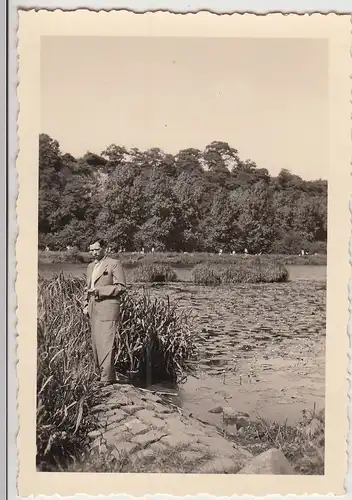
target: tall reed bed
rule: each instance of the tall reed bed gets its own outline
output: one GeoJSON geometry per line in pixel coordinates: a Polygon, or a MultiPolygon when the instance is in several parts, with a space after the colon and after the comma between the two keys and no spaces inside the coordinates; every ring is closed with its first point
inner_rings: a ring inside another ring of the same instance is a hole
{"type": "Polygon", "coordinates": [[[192,371],[193,361],[197,356],[196,346],[189,319],[185,314],[178,311],[175,305],[170,303],[169,300],[151,299],[147,291],[141,290],[126,295],[121,305],[120,333],[117,337],[115,362],[117,370],[121,373],[132,373],[142,382],[151,383],[155,381],[166,380],[176,382],[183,382],[187,373],[192,371]]]}
{"type": "Polygon", "coordinates": [[[170,265],[162,263],[148,263],[142,262],[134,269],[133,274],[133,281],[142,283],[147,282],[155,283],[168,282],[173,282],[177,281],[177,276],[175,272],[170,265]]]}
{"type": "Polygon", "coordinates": [[[39,468],[44,469],[74,454],[84,446],[88,433],[94,426],[94,420],[90,410],[97,400],[98,395],[94,390],[94,371],[90,349],[90,336],[87,322],[81,313],[81,302],[82,290],[81,281],[76,278],[68,279],[61,275],[50,280],[39,282],[38,293],[37,351],[37,464],[39,468]]]}
{"type": "MultiPolygon", "coordinates": [[[[92,406],[99,402],[99,393],[95,387],[95,377],[88,319],[82,314],[82,301],[85,283],[84,278],[66,277],[62,273],[49,280],[43,280],[39,283],[38,295],[37,354],[37,464],[40,469],[44,470],[66,458],[73,456],[85,445],[88,434],[95,426],[95,420],[90,410],[92,406]]],[[[116,337],[116,351],[115,364],[118,372],[135,377],[141,382],[151,383],[165,378],[177,382],[184,380],[187,371],[191,370],[192,362],[196,355],[196,349],[188,319],[177,311],[174,305],[170,304],[168,300],[151,300],[146,291],[142,289],[128,292],[121,303],[121,318],[119,331],[116,337]]]]}
{"type": "Polygon", "coordinates": [[[195,284],[199,284],[212,286],[223,285],[229,285],[237,283],[263,283],[284,282],[288,280],[289,274],[285,266],[277,263],[262,261],[259,257],[245,261],[238,261],[231,264],[197,264],[192,271],[192,278],[195,284]]]}

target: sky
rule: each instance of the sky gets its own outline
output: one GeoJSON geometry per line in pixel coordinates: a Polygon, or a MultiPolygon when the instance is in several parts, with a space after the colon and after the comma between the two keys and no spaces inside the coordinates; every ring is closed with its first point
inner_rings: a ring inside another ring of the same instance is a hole
{"type": "Polygon", "coordinates": [[[240,158],[254,160],[259,168],[266,168],[272,176],[284,168],[306,179],[328,178],[328,46],[324,40],[300,39],[289,39],[150,37],[62,37],[41,37],[41,131],[59,141],[61,150],[78,157],[89,151],[100,154],[108,145],[115,144],[144,149],[157,146],[170,153],[190,147],[202,149],[214,140],[227,142],[238,150],[240,158]]]}

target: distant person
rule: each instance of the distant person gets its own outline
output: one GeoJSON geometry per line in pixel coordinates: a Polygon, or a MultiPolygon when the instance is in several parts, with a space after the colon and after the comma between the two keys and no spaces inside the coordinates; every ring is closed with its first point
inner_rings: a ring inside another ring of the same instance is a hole
{"type": "Polygon", "coordinates": [[[87,274],[87,288],[84,300],[84,314],[88,315],[90,322],[93,352],[94,360],[100,381],[101,386],[108,385],[116,381],[116,376],[114,366],[114,351],[115,337],[117,333],[120,309],[120,298],[126,290],[126,281],[125,274],[120,262],[107,256],[106,253],[107,248],[104,240],[98,240],[89,246],[89,251],[94,260],[88,265],[87,274]]]}
{"type": "Polygon", "coordinates": [[[46,245],[45,250],[46,252],[50,251],[49,247],[47,246],[46,245]]]}
{"type": "Polygon", "coordinates": [[[248,255],[248,250],[249,249],[245,248],[244,253],[246,255],[248,255]]]}

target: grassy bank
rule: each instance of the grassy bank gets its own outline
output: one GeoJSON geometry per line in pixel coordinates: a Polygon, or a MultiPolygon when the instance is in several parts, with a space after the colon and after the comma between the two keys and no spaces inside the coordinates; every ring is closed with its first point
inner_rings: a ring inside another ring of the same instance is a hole
{"type": "MultiPolygon", "coordinates": [[[[95,427],[96,422],[89,409],[99,401],[99,393],[95,387],[96,377],[91,349],[89,322],[82,312],[82,301],[85,283],[83,279],[66,277],[62,274],[49,280],[41,280],[39,284],[38,298],[37,351],[37,466],[43,470],[53,465],[66,460],[86,447],[88,433],[95,427]]],[[[196,356],[196,349],[187,318],[181,314],[166,300],[151,300],[145,291],[141,290],[131,295],[127,293],[121,304],[121,317],[119,333],[116,339],[116,351],[115,362],[116,370],[141,382],[155,382],[160,378],[180,382],[191,368],[188,362],[196,356]]]]}
{"type": "MultiPolygon", "coordinates": [[[[203,263],[220,263],[227,264],[235,262],[250,261],[257,256],[238,254],[234,255],[226,254],[221,255],[208,253],[199,253],[187,254],[172,252],[160,253],[136,254],[128,253],[114,254],[112,256],[118,257],[125,266],[133,267],[140,263],[150,263],[167,264],[171,266],[190,267],[203,263]]],[[[299,255],[267,254],[259,256],[263,262],[270,262],[285,265],[326,265],[328,257],[324,254],[299,256],[299,255]]],[[[88,252],[69,251],[65,252],[39,251],[38,255],[39,263],[49,264],[52,263],[87,263],[91,260],[88,252]]]]}

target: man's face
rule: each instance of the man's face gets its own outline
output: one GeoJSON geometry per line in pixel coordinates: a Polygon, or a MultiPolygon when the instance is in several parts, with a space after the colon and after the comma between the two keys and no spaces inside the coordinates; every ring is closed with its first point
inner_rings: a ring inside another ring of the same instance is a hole
{"type": "Polygon", "coordinates": [[[99,259],[103,257],[105,249],[101,247],[99,242],[94,242],[96,243],[91,244],[89,248],[90,255],[95,259],[99,259]]]}

